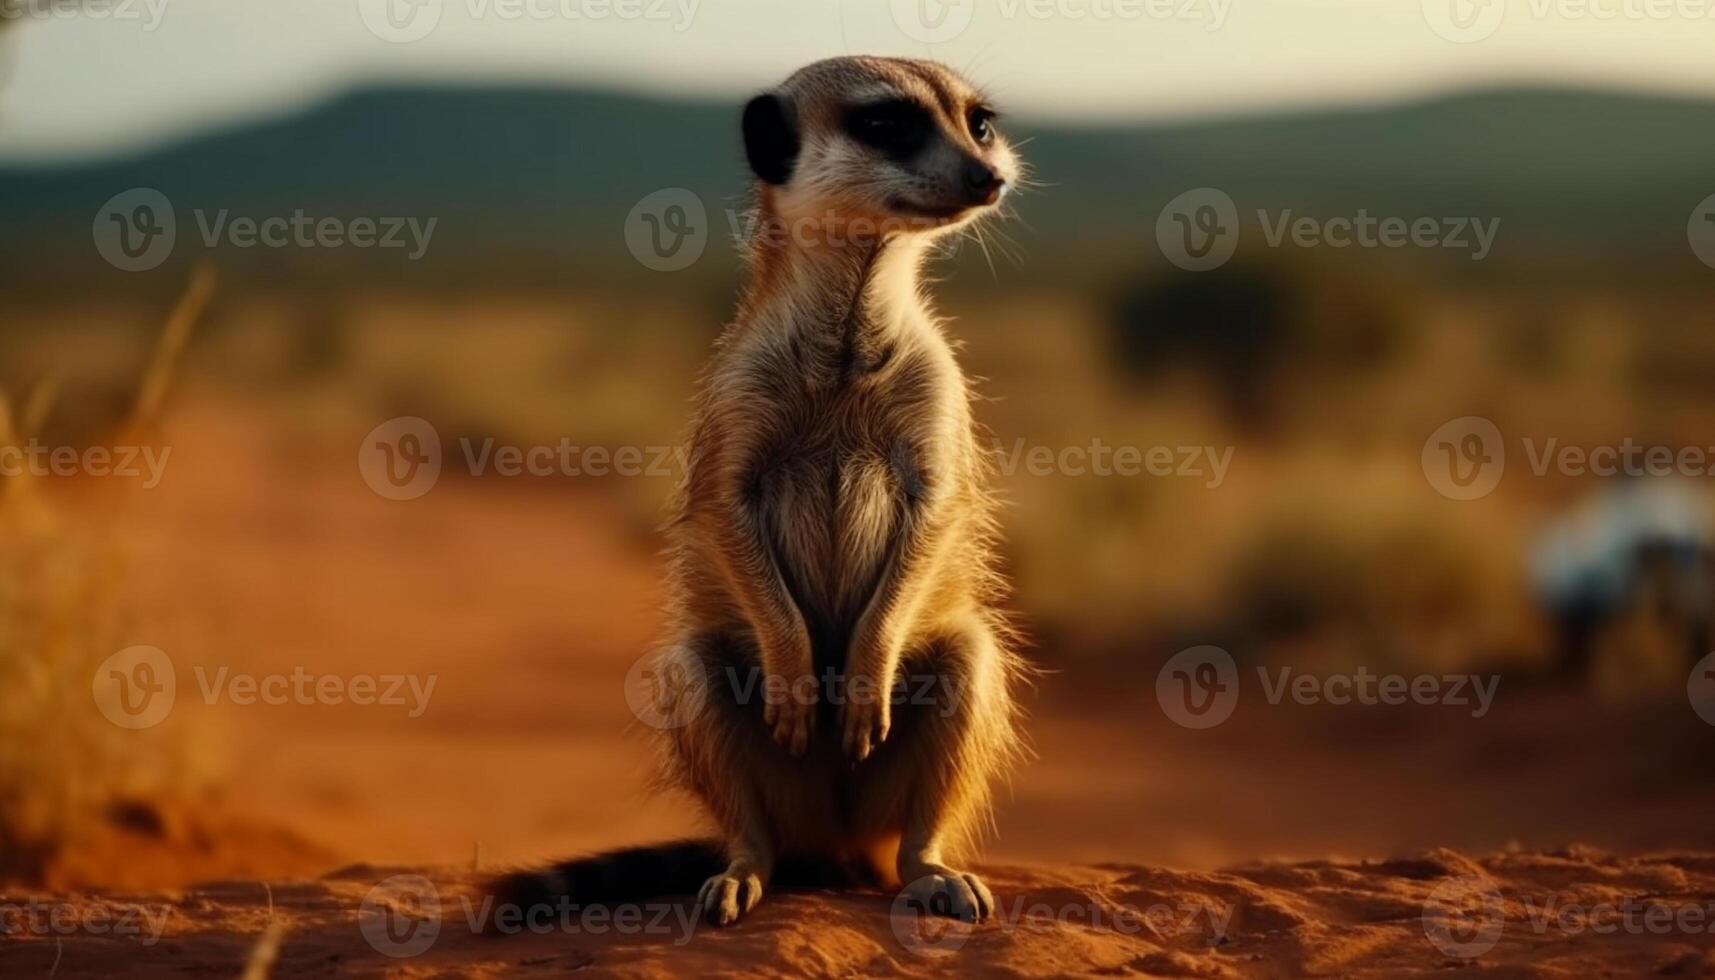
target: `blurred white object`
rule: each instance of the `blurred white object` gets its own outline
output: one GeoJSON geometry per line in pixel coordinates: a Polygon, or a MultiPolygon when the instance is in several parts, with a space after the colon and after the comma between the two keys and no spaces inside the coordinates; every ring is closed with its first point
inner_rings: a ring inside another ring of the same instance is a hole
{"type": "MultiPolygon", "coordinates": [[[[1556,622],[1560,637],[1559,661],[1567,672],[1585,674],[1602,646],[1644,646],[1638,628],[1697,658],[1706,652],[1711,593],[1711,535],[1707,500],[1680,478],[1631,478],[1613,482],[1544,529],[1530,556],[1531,591],[1556,622]]],[[[1643,655],[1646,650],[1622,650],[1643,655]]]]}

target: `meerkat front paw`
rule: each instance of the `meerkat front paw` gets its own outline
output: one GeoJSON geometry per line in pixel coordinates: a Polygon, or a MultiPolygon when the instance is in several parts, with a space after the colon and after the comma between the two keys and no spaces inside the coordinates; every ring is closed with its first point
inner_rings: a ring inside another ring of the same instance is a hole
{"type": "Polygon", "coordinates": [[[813,679],[805,677],[792,684],[776,680],[765,685],[763,718],[775,741],[795,757],[801,757],[807,749],[814,724],[816,702],[813,679]]]}
{"type": "Polygon", "coordinates": [[[842,719],[843,733],[842,744],[845,755],[854,762],[860,762],[867,758],[886,738],[890,728],[890,705],[885,695],[871,698],[853,698],[842,706],[842,719]]]}
{"type": "Polygon", "coordinates": [[[764,875],[747,865],[735,861],[727,870],[708,879],[700,889],[697,904],[700,914],[712,924],[724,926],[735,922],[754,908],[761,899],[764,888],[764,875]]]}

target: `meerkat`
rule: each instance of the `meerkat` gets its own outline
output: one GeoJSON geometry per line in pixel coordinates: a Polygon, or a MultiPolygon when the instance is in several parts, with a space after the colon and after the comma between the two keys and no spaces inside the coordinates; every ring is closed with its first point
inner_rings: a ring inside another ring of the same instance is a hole
{"type": "Polygon", "coordinates": [[[746,247],[748,275],[735,320],[722,335],[696,395],[687,468],[669,524],[670,637],[656,665],[657,676],[682,680],[661,692],[674,723],[662,730],[663,782],[699,797],[723,838],[627,850],[506,877],[495,884],[500,899],[526,906],[564,900],[599,903],[697,891],[700,909],[713,924],[735,923],[794,868],[833,868],[843,879],[903,886],[923,907],[968,921],[984,920],[995,906],[989,887],[961,865],[989,823],[991,789],[1022,753],[1014,689],[1024,669],[1000,602],[990,456],[972,412],[972,393],[918,277],[936,240],[994,211],[1022,169],[987,100],[953,70],[925,60],[844,56],[811,64],[747,104],[741,121],[745,154],[755,178],[755,229],[746,247]]]}

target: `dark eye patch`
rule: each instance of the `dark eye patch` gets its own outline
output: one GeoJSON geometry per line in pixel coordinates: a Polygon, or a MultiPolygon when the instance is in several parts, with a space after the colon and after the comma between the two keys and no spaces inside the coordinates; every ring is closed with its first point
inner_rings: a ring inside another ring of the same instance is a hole
{"type": "Polygon", "coordinates": [[[934,123],[928,111],[918,104],[907,99],[893,99],[854,106],[846,110],[842,126],[850,137],[897,160],[906,160],[916,155],[925,145],[934,131],[934,123]]]}

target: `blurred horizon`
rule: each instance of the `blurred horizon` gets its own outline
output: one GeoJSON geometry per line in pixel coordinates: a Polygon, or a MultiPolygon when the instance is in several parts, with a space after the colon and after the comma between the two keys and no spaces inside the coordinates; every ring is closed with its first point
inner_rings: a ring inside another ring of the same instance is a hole
{"type": "MultiPolygon", "coordinates": [[[[438,77],[403,74],[348,78],[292,100],[257,103],[250,111],[225,115],[213,114],[136,139],[60,145],[51,139],[31,144],[34,135],[0,117],[0,171],[70,170],[131,161],[234,132],[274,125],[315,114],[327,107],[377,92],[472,93],[540,92],[727,110],[735,116],[747,95],[768,87],[766,82],[713,91],[708,86],[664,87],[630,84],[622,78],[480,77],[438,77]]],[[[1578,97],[1615,98],[1674,105],[1715,105],[1715,87],[1691,90],[1542,76],[1512,79],[1454,81],[1406,91],[1251,104],[1239,103],[1212,108],[1161,112],[1082,113],[1041,106],[1026,108],[1003,107],[1009,122],[1032,128],[1043,126],[1090,131],[1182,129],[1298,118],[1357,116],[1498,94],[1537,93],[1578,97]]]]}
{"type": "Polygon", "coordinates": [[[732,98],[768,86],[811,59],[854,53],[933,57],[968,73],[1009,110],[1087,123],[1149,123],[1385,104],[1489,87],[1574,87],[1673,97],[1715,96],[1715,65],[1705,56],[1715,36],[1715,18],[1695,15],[1695,5],[1577,4],[1541,0],[1476,6],[1478,14],[1501,12],[1474,37],[1450,31],[1442,7],[1467,0],[1386,0],[1356,8],[1305,0],[1250,4],[1237,0],[895,0],[891,3],[674,0],[319,0],[270,11],[239,10],[214,0],[121,0],[78,13],[77,0],[14,1],[0,18],[0,161],[74,161],[142,151],[200,132],[297,111],[356,88],[447,81],[601,89],[668,98],[732,98]],[[432,12],[432,31],[396,44],[373,26],[393,2],[432,12]],[[938,17],[964,24],[954,35],[930,44],[915,17],[938,17]],[[1051,67],[1072,58],[1075,72],[1051,67]]]}
{"type": "MultiPolygon", "coordinates": [[[[116,300],[171,280],[125,272],[101,254],[102,231],[91,237],[91,216],[140,191],[156,192],[181,225],[165,269],[182,271],[198,258],[215,258],[235,281],[278,290],[391,284],[440,290],[487,283],[626,294],[656,275],[623,237],[641,204],[675,187],[692,195],[709,218],[697,228],[700,260],[674,274],[717,316],[734,281],[748,185],[733,104],[723,99],[639,97],[608,89],[453,81],[359,87],[299,111],[212,129],[139,153],[72,164],[0,163],[0,204],[16,233],[0,241],[0,278],[18,298],[56,294],[78,277],[93,276],[116,300]],[[341,218],[392,215],[435,225],[420,250],[248,248],[220,235],[225,221],[295,215],[341,218]]],[[[1196,187],[1220,189],[1243,211],[1239,255],[1254,265],[1345,264],[1344,273],[1526,286],[1569,276],[1585,287],[1654,281],[1673,290],[1698,285],[1706,267],[1686,244],[1686,218],[1708,194],[1703,161],[1715,156],[1715,100],[1634,95],[1589,88],[1490,87],[1363,108],[1241,115],[1178,122],[1092,124],[1025,116],[1008,119],[1008,130],[1024,141],[1038,187],[1013,198],[1019,220],[997,227],[994,243],[961,243],[958,262],[979,267],[947,284],[950,290],[1075,286],[1105,294],[1139,275],[1174,271],[1151,239],[1163,206],[1196,187]],[[1274,217],[1351,218],[1366,215],[1495,223],[1494,241],[1477,255],[1450,249],[1304,247],[1270,238],[1274,217]],[[1384,183],[1376,175],[1414,168],[1384,183]]]]}

